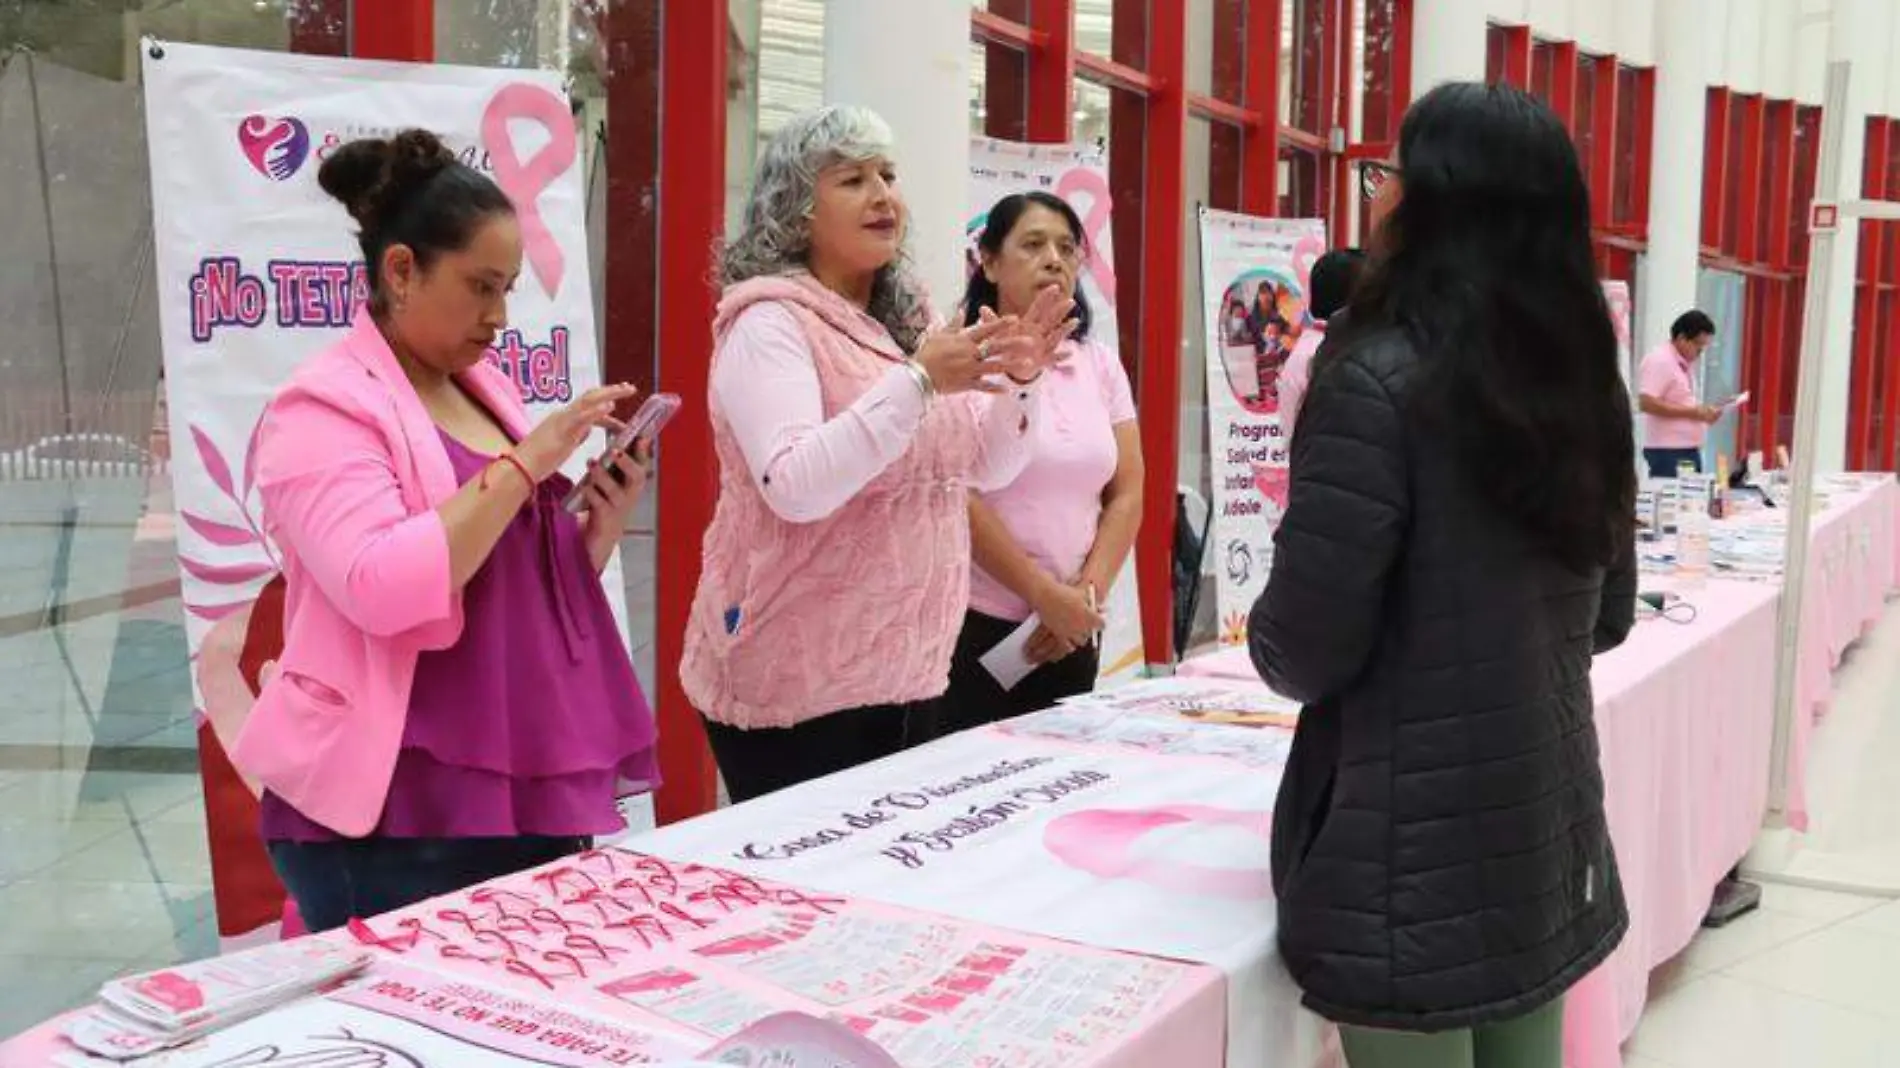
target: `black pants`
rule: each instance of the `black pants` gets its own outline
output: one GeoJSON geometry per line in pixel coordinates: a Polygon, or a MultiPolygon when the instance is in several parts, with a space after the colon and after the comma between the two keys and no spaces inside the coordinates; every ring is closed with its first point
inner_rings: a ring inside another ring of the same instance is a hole
{"type": "Polygon", "coordinates": [[[1093,691],[1099,671],[1099,650],[1093,646],[1081,648],[1060,661],[1042,665],[1012,689],[1005,691],[981,664],[979,659],[1022,625],[971,611],[966,614],[953,659],[949,689],[942,700],[938,721],[941,734],[954,733],[1049,708],[1066,698],[1093,691]]]}
{"type": "Polygon", "coordinates": [[[1701,474],[1703,469],[1700,449],[1690,448],[1644,448],[1643,455],[1649,469],[1650,478],[1659,479],[1672,479],[1677,476],[1679,465],[1685,463],[1692,464],[1695,472],[1701,474]]]}
{"type": "Polygon", "coordinates": [[[370,838],[319,842],[270,841],[267,846],[273,865],[296,903],[303,923],[313,933],[339,928],[352,918],[369,918],[551,862],[591,847],[591,838],[522,836],[449,839],[370,838]]]}
{"type": "Polygon", "coordinates": [[[707,736],[731,801],[737,804],[886,757],[934,737],[934,702],[918,704],[869,706],[826,714],[788,728],[742,729],[706,720],[707,736]]]}

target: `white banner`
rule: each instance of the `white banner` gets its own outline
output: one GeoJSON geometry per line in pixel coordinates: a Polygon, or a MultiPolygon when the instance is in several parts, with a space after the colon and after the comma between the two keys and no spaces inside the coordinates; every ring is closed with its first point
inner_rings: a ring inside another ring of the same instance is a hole
{"type": "MultiPolygon", "coordinates": [[[[970,220],[966,227],[966,269],[973,274],[979,266],[976,242],[987,222],[990,209],[1005,196],[1031,191],[1049,192],[1068,201],[1082,219],[1088,251],[1079,286],[1093,313],[1091,338],[1115,352],[1119,349],[1115,275],[1111,225],[1112,202],[1104,155],[1098,147],[1028,144],[974,137],[971,146],[970,220]]],[[[1140,676],[1145,666],[1138,593],[1131,554],[1108,598],[1100,675],[1103,680],[1124,681],[1140,676]]]]}
{"type": "Polygon", "coordinates": [[[1326,247],[1323,221],[1262,219],[1203,208],[1200,213],[1211,480],[1215,515],[1207,546],[1217,578],[1217,614],[1220,643],[1228,646],[1245,642],[1248,612],[1266,584],[1273,557],[1273,536],[1287,499],[1289,443],[1281,431],[1277,375],[1311,321],[1306,305],[1311,268],[1326,247]]]}
{"type": "MultiPolygon", "coordinates": [[[[468,163],[493,177],[519,206],[526,253],[523,275],[509,305],[511,325],[488,355],[519,387],[532,412],[544,415],[600,381],[575,126],[559,73],[382,63],[147,42],[144,67],[162,339],[179,527],[177,533],[189,643],[194,658],[209,639],[242,646],[255,596],[279,572],[280,556],[268,540],[254,479],[253,445],[261,410],[301,360],[340,338],[365,296],[366,278],[350,217],[316,183],[320,163],[345,141],[421,126],[437,133],[468,163]]],[[[617,560],[602,577],[626,638],[621,573],[617,560]]],[[[206,710],[205,694],[245,691],[194,672],[194,699],[206,710]]],[[[582,449],[572,464],[576,472],[594,450],[582,449]]]]}
{"type": "Polygon", "coordinates": [[[1108,732],[1076,732],[1077,706],[1067,706],[995,729],[971,731],[859,768],[636,838],[628,848],[822,891],[841,893],[1094,946],[1216,965],[1230,976],[1229,1065],[1314,1064],[1321,1033],[1317,1019],[1304,1011],[1276,953],[1268,845],[1273,804],[1290,734],[1096,710],[1094,717],[1117,725],[1108,732]],[[1178,740],[1186,734],[1260,742],[1255,746],[1198,745],[1178,740]]]}

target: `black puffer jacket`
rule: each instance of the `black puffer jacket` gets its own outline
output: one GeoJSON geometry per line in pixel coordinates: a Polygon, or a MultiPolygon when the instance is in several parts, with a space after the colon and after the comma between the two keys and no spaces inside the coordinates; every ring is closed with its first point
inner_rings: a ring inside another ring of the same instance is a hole
{"type": "Polygon", "coordinates": [[[1577,574],[1540,549],[1478,493],[1448,446],[1407,416],[1406,400],[1420,360],[1401,335],[1389,330],[1348,339],[1322,357],[1297,427],[1289,505],[1279,529],[1271,578],[1249,621],[1252,660],[1275,689],[1305,703],[1275,815],[1273,854],[1282,953],[1310,1008],[1338,1022],[1411,1031],[1442,1031],[1519,1016],[1554,999],[1611,953],[1626,929],[1627,916],[1605,820],[1589,671],[1593,655],[1622,642],[1633,623],[1635,585],[1633,553],[1609,573],[1577,574]]]}

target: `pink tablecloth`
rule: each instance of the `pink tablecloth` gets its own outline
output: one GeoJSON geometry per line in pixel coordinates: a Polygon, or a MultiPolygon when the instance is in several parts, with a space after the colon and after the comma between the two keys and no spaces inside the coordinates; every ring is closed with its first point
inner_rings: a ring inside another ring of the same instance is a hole
{"type": "MultiPolygon", "coordinates": [[[[1573,990],[1566,1006],[1566,1063],[1573,1068],[1610,1068],[1620,1063],[1619,1045],[1633,1030],[1645,1003],[1649,972],[1687,947],[1707,907],[1711,889],[1748,849],[1765,813],[1772,736],[1777,586],[1715,581],[1684,596],[1699,612],[1693,623],[1680,625],[1660,620],[1641,623],[1626,646],[1599,659],[1593,672],[1609,820],[1631,917],[1630,931],[1617,953],[1573,990]]],[[[1258,679],[1244,650],[1234,648],[1183,664],[1183,675],[1258,679]]]]}
{"type": "MultiPolygon", "coordinates": [[[[1227,1033],[1226,981],[1217,968],[1111,952],[838,895],[815,894],[718,870],[609,847],[372,920],[380,964],[478,983],[545,1007],[664,1033],[691,1050],[712,1045],[759,1018],[789,1010],[838,1020],[873,1039],[904,1065],[1006,1064],[1026,1068],[1221,1068],[1227,1033]]],[[[0,1045],[0,1068],[41,1068],[69,1049],[54,1022],[0,1045]]],[[[483,1053],[513,1058],[519,1051],[474,1037],[483,1053]]],[[[521,1063],[605,1064],[593,1056],[521,1063]]]]}
{"type": "MultiPolygon", "coordinates": [[[[1712,888],[1749,850],[1766,813],[1772,746],[1779,584],[1715,581],[1683,594],[1699,611],[1689,626],[1657,621],[1642,623],[1626,646],[1600,659],[1593,671],[1609,821],[1631,914],[1631,930],[1617,953],[1573,990],[1566,1007],[1566,1062],[1573,1068],[1617,1068],[1621,1043],[1634,1031],[1645,1005],[1650,972],[1687,948],[1706,912],[1712,888]]],[[[1805,771],[1808,740],[1832,690],[1832,673],[1849,647],[1881,616],[1900,558],[1900,485],[1888,479],[1857,493],[1840,494],[1816,520],[1802,620],[1797,716],[1789,754],[1790,824],[1805,828],[1805,771]]],[[[1182,675],[1257,679],[1244,649],[1229,649],[1183,664],[1182,675]]],[[[1668,584],[1645,579],[1645,589],[1668,584]]]]}
{"type": "Polygon", "coordinates": [[[1789,747],[1787,820],[1794,830],[1807,830],[1806,758],[1813,727],[1826,710],[1833,690],[1833,673],[1850,647],[1881,619],[1887,595],[1895,589],[1900,567],[1900,484],[1888,478],[1859,493],[1839,495],[1816,520],[1808,558],[1806,592],[1803,599],[1796,711],[1789,747]]]}

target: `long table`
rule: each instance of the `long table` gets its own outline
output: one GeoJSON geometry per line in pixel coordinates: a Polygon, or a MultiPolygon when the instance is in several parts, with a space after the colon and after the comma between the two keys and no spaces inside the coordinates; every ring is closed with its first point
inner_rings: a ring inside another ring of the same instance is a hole
{"type": "MultiPolygon", "coordinates": [[[[1697,613],[1687,625],[1656,618],[1639,624],[1626,645],[1598,659],[1592,673],[1609,823],[1631,916],[1630,932],[1614,955],[1573,989],[1566,1003],[1566,1061],[1570,1068],[1618,1068],[1621,1044],[1635,1031],[1646,1001],[1650,972],[1687,948],[1708,909],[1712,889],[1750,849],[1766,815],[1772,750],[1780,581],[1709,580],[1697,587],[1645,576],[1643,589],[1676,591],[1697,613]]],[[[1787,767],[1790,826],[1806,828],[1806,752],[1813,728],[1828,704],[1834,672],[1846,650],[1880,619],[1900,561],[1900,484],[1884,478],[1835,495],[1815,522],[1802,615],[1796,714],[1787,767]]],[[[1257,678],[1244,649],[1229,649],[1184,665],[1188,675],[1237,680],[1257,678]]]]}
{"type": "MultiPolygon", "coordinates": [[[[1078,1064],[1324,1068],[1340,1060],[1334,1031],[1303,1008],[1274,948],[1274,909],[1267,875],[1270,814],[1291,734],[1198,723],[1145,704],[1139,685],[1097,708],[1062,708],[952,739],[624,842],[600,852],[373,921],[385,986],[417,972],[620,1025],[675,1050],[719,1039],[758,1014],[789,1008],[840,1020],[892,1049],[906,1066],[1078,1064]]],[[[1641,1014],[1650,970],[1688,945],[1716,881],[1747,851],[1766,805],[1779,584],[1714,580],[1680,593],[1698,610],[1693,622],[1649,621],[1594,669],[1609,818],[1633,920],[1620,951],[1574,990],[1566,1008],[1566,1061],[1574,1068],[1610,1068],[1641,1014]]],[[[1836,498],[1818,521],[1804,633],[1801,745],[1825,701],[1829,670],[1879,613],[1894,582],[1899,489],[1885,481],[1836,498]]],[[[1214,700],[1260,691],[1243,651],[1230,651],[1187,664],[1214,700]]],[[[57,1046],[50,1028],[0,1047],[0,1066],[45,1064],[57,1046]]]]}

